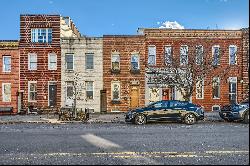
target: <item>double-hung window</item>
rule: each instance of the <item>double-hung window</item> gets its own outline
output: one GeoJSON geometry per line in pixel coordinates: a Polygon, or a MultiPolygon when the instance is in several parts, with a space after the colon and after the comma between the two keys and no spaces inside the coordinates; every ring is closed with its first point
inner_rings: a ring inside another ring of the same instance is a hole
{"type": "Polygon", "coordinates": [[[65,57],[66,66],[66,70],[74,70],[74,55],[72,54],[66,54],[65,57]]]}
{"type": "Polygon", "coordinates": [[[220,97],[220,78],[219,77],[215,77],[214,76],[212,85],[213,87],[213,92],[212,90],[213,99],[219,99],[220,97]]]}
{"type": "Polygon", "coordinates": [[[86,69],[94,69],[94,54],[92,53],[87,53],[85,59],[86,65],[86,69]]]}
{"type": "Polygon", "coordinates": [[[112,100],[119,101],[120,99],[120,82],[112,82],[111,86],[113,87],[111,87],[112,91],[112,100]]]}
{"type": "Polygon", "coordinates": [[[212,48],[213,60],[213,64],[212,62],[213,66],[221,65],[220,64],[220,46],[216,45],[217,46],[213,46],[212,48]]]}
{"type": "Polygon", "coordinates": [[[85,82],[86,86],[86,98],[89,99],[93,99],[93,90],[94,92],[93,85],[93,81],[87,81],[85,82]]]}
{"type": "Polygon", "coordinates": [[[28,69],[31,70],[37,70],[37,54],[33,53],[29,53],[28,56],[28,69]]]}
{"type": "Polygon", "coordinates": [[[11,102],[11,83],[2,83],[2,98],[3,96],[2,101],[5,102],[11,102]]]}
{"type": "Polygon", "coordinates": [[[236,54],[237,50],[237,46],[233,45],[230,45],[229,48],[229,61],[230,65],[234,65],[237,64],[237,58],[236,54]]]}
{"type": "Polygon", "coordinates": [[[165,65],[169,65],[172,64],[172,47],[170,46],[165,46],[164,56],[165,60],[165,65]]]}
{"type": "Polygon", "coordinates": [[[112,65],[111,63],[112,67],[112,70],[120,70],[120,55],[118,54],[112,54],[112,65]]]}
{"type": "Polygon", "coordinates": [[[187,65],[188,63],[188,46],[181,46],[180,49],[180,65],[187,65]]]}
{"type": "Polygon", "coordinates": [[[74,96],[74,82],[72,81],[67,81],[66,84],[66,98],[73,98],[74,96]]]}
{"type": "Polygon", "coordinates": [[[132,54],[131,57],[131,70],[139,70],[139,55],[137,54],[132,54]]]}
{"type": "Polygon", "coordinates": [[[49,53],[48,58],[48,69],[51,70],[57,70],[57,55],[53,53],[49,53]]]}
{"type": "Polygon", "coordinates": [[[31,29],[31,41],[35,43],[51,43],[52,41],[52,29],[50,28],[44,28],[40,29],[31,29]]]}
{"type": "Polygon", "coordinates": [[[204,97],[204,79],[198,79],[196,83],[196,99],[203,99],[204,97]]]}
{"type": "Polygon", "coordinates": [[[229,101],[232,103],[236,103],[237,95],[237,77],[229,77],[229,101]]]}
{"type": "Polygon", "coordinates": [[[198,45],[197,47],[196,45],[196,51],[195,49],[196,57],[196,63],[197,65],[201,65],[203,62],[203,46],[202,45],[198,45]]]}
{"type": "Polygon", "coordinates": [[[148,49],[148,65],[156,65],[156,46],[149,46],[148,49]]]}
{"type": "Polygon", "coordinates": [[[3,72],[11,72],[11,56],[3,56],[3,72]]]}
{"type": "Polygon", "coordinates": [[[35,81],[29,81],[28,84],[28,92],[29,96],[28,94],[28,100],[29,102],[33,102],[37,100],[37,82],[35,81]]]}

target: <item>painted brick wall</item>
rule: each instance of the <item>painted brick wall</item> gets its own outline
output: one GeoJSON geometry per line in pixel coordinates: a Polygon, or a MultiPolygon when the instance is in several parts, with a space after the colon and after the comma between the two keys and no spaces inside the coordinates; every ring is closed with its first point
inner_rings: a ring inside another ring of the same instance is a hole
{"type": "MultiPolygon", "coordinates": [[[[187,45],[189,48],[189,56],[194,55],[195,47],[197,45],[203,45],[205,55],[212,57],[212,45],[220,45],[222,52],[221,63],[219,67],[213,70],[211,74],[205,80],[205,82],[211,81],[212,77],[217,74],[227,69],[228,72],[226,76],[224,80],[221,80],[221,92],[220,90],[221,95],[220,99],[213,99],[212,94],[212,84],[208,85],[204,87],[204,99],[196,99],[196,92],[194,92],[192,98],[192,102],[199,104],[204,106],[206,111],[211,111],[213,105],[224,105],[229,103],[229,86],[228,81],[226,78],[231,77],[237,77],[237,100],[238,102],[242,100],[242,82],[241,84],[242,76],[241,77],[242,69],[242,32],[239,30],[230,30],[226,31],[222,30],[174,30],[152,29],[145,29],[144,33],[146,37],[146,48],[150,45],[156,45],[156,67],[164,67],[164,45],[171,45],[173,50],[173,56],[180,56],[180,45],[187,45]],[[228,70],[229,64],[229,45],[237,45],[237,65],[231,66],[228,70]]],[[[145,59],[147,63],[148,49],[145,49],[145,59]]]]}
{"type": "Polygon", "coordinates": [[[61,99],[61,82],[60,84],[61,76],[61,63],[60,32],[60,15],[21,15],[20,18],[20,74],[20,89],[24,91],[23,96],[23,103],[26,108],[29,105],[33,105],[39,107],[48,107],[48,81],[56,81],[57,87],[57,107],[61,106],[60,105],[61,99]],[[31,43],[31,28],[52,28],[52,43],[31,43]],[[28,81],[37,81],[37,102],[28,103],[28,81]],[[33,71],[28,71],[28,53],[36,53],[38,62],[37,63],[37,70],[33,71]],[[52,71],[48,69],[48,53],[55,53],[57,56],[57,70],[52,71]]]}
{"type": "Polygon", "coordinates": [[[62,78],[61,85],[62,89],[61,98],[61,105],[65,107],[67,103],[66,99],[67,81],[74,81],[75,73],[79,74],[79,78],[77,82],[83,86],[77,87],[77,91],[82,94],[77,95],[77,108],[81,108],[83,109],[87,108],[94,109],[94,112],[100,112],[100,91],[103,90],[103,46],[102,48],[103,42],[102,38],[86,37],[82,37],[80,38],[62,38],[62,42],[61,49],[62,47],[61,55],[62,59],[61,64],[61,74],[62,72],[61,80],[62,78]],[[74,55],[74,71],[67,71],[66,69],[65,54],[69,54],[69,53],[74,55]],[[87,99],[86,94],[86,88],[85,81],[93,81],[94,91],[93,99],[87,99]],[[94,57],[93,56],[94,64],[94,69],[86,69],[86,65],[85,58],[86,53],[93,53],[94,57]]]}
{"type": "Polygon", "coordinates": [[[130,87],[133,83],[130,81],[139,81],[139,106],[144,106],[145,100],[145,63],[144,65],[145,59],[144,51],[145,40],[143,36],[112,36],[104,35],[103,40],[103,77],[104,89],[106,90],[107,100],[107,112],[116,111],[121,111],[125,112],[129,110],[130,106],[130,87]],[[138,52],[140,56],[140,74],[130,74],[130,62],[132,52],[138,52]],[[121,92],[120,97],[121,99],[119,104],[113,103],[111,97],[111,81],[120,81],[121,92]],[[119,52],[120,56],[120,73],[116,74],[111,73],[111,56],[112,52],[119,52]]]}
{"type": "MultiPolygon", "coordinates": [[[[18,110],[16,109],[18,108],[17,103],[18,98],[19,82],[19,58],[18,41],[3,41],[5,42],[0,41],[0,107],[13,107],[13,114],[16,114],[18,110]],[[2,83],[11,83],[11,102],[3,102],[2,89],[2,83]],[[3,56],[6,55],[11,56],[11,72],[3,72],[3,56]]],[[[0,114],[2,114],[1,111],[0,114]]]]}

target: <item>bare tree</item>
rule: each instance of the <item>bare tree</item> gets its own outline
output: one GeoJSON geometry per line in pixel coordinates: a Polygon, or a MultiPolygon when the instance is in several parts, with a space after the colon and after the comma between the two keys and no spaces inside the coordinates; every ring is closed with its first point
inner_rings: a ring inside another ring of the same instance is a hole
{"type": "MultiPolygon", "coordinates": [[[[198,45],[192,50],[194,51],[189,51],[187,46],[180,47],[180,55],[172,56],[172,49],[165,49],[165,63],[166,67],[162,68],[158,68],[147,66],[147,72],[150,76],[148,77],[149,81],[155,85],[155,87],[160,87],[164,86],[175,87],[177,91],[181,92],[182,95],[185,101],[189,101],[194,92],[196,88],[195,87],[203,86],[216,83],[217,80],[211,79],[205,82],[204,79],[208,77],[220,77],[220,79],[224,79],[227,74],[230,70],[230,66],[229,65],[224,68],[218,68],[223,51],[219,48],[215,48],[213,51],[213,57],[210,56],[209,53],[205,54],[203,47],[204,46],[198,45]]],[[[233,53],[236,54],[236,52],[233,53]]]]}

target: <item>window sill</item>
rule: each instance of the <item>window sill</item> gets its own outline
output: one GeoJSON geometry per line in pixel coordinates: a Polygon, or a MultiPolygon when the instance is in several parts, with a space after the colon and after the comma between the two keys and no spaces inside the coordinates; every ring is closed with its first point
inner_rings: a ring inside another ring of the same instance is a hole
{"type": "Polygon", "coordinates": [[[212,98],[215,100],[221,99],[219,98],[212,98]]]}
{"type": "Polygon", "coordinates": [[[130,73],[133,74],[140,74],[140,69],[136,70],[130,70],[130,73]]]}
{"type": "Polygon", "coordinates": [[[112,69],[110,70],[112,74],[120,74],[120,70],[116,70],[112,69]]]}
{"type": "Polygon", "coordinates": [[[65,72],[69,73],[73,73],[75,71],[73,70],[65,70],[65,72]]]}
{"type": "Polygon", "coordinates": [[[114,104],[121,104],[121,101],[117,100],[112,100],[111,103],[114,104]]]}

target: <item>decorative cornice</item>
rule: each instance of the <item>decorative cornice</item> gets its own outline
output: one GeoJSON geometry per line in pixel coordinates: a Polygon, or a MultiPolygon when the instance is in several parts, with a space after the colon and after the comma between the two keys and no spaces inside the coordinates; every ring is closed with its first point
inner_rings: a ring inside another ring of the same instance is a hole
{"type": "Polygon", "coordinates": [[[4,41],[0,40],[0,49],[15,49],[16,48],[17,49],[19,45],[19,42],[14,40],[12,41],[4,41]]]}

